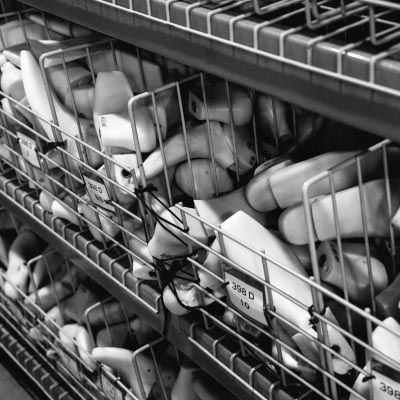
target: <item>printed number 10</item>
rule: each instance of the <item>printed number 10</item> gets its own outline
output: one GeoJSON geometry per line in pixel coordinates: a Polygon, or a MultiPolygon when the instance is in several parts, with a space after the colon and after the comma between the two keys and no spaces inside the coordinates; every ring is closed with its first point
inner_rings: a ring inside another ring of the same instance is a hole
{"type": "Polygon", "coordinates": [[[249,309],[250,308],[248,303],[245,301],[241,300],[241,305],[247,309],[249,309]]]}

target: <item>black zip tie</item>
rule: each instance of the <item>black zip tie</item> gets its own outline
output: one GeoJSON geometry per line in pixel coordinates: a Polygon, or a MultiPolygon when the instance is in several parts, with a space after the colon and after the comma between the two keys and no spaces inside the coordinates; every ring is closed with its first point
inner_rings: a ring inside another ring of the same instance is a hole
{"type": "Polygon", "coordinates": [[[66,141],[61,141],[57,142],[58,141],[54,142],[50,142],[43,144],[43,153],[46,153],[51,150],[55,149],[59,147],[63,147],[63,149],[66,145],[66,141]]]}
{"type": "Polygon", "coordinates": [[[231,282],[227,281],[221,284],[221,288],[223,288],[227,287],[230,283],[231,282]]]}
{"type": "MultiPolygon", "coordinates": [[[[315,328],[316,325],[320,322],[319,318],[315,315],[314,316],[315,310],[314,305],[311,305],[307,310],[311,317],[309,320],[310,325],[311,325],[315,328]]],[[[321,314],[322,315],[324,315],[326,311],[326,306],[321,314]]]]}
{"type": "Polygon", "coordinates": [[[163,203],[158,197],[154,195],[153,191],[155,191],[158,189],[151,184],[144,188],[140,188],[138,192],[136,193],[137,189],[134,190],[137,195],[137,198],[141,201],[143,205],[163,228],[185,246],[188,247],[188,244],[164,225],[163,222],[169,225],[182,232],[187,233],[189,230],[189,228],[183,228],[171,222],[160,216],[153,210],[151,206],[147,205],[142,196],[143,192],[148,192],[155,199],[179,221],[183,226],[183,221],[174,213],[170,210],[168,206],[163,203]]]}
{"type": "Polygon", "coordinates": [[[184,262],[186,259],[186,257],[190,256],[195,253],[193,253],[180,257],[169,258],[163,259],[159,259],[153,256],[155,268],[161,273],[174,274],[176,275],[185,266],[184,262]],[[169,269],[165,268],[167,267],[171,268],[169,269]],[[177,264],[178,260],[180,262],[177,264]]]}
{"type": "Polygon", "coordinates": [[[368,375],[370,376],[366,376],[362,378],[362,382],[365,383],[363,382],[367,382],[373,379],[376,379],[376,376],[374,375],[368,375]]]}
{"type": "Polygon", "coordinates": [[[135,194],[142,194],[148,192],[148,193],[152,193],[154,191],[158,191],[158,189],[151,183],[144,187],[135,188],[134,191],[135,194]]]}
{"type": "MultiPolygon", "coordinates": [[[[180,265],[179,268],[171,269],[167,269],[165,265],[169,266],[165,260],[156,259],[155,267],[158,271],[162,282],[162,292],[167,287],[169,287],[176,299],[179,305],[189,311],[199,310],[205,306],[201,305],[193,307],[192,306],[188,306],[181,301],[177,292],[174,281],[175,278],[198,284],[200,280],[188,279],[190,278],[177,275],[180,273],[184,273],[189,275],[189,273],[181,270],[186,265],[180,265]]],[[[178,259],[176,258],[167,259],[169,262],[178,259]]],[[[184,256],[185,258],[190,256],[194,254],[194,253],[184,256]]],[[[207,288],[204,289],[207,290],[207,288]]]]}
{"type": "Polygon", "coordinates": [[[134,192],[138,197],[144,204],[148,210],[152,212],[153,216],[158,220],[162,220],[166,223],[175,227],[183,232],[188,232],[190,228],[182,228],[161,217],[156,213],[155,213],[153,209],[145,203],[143,198],[141,198],[141,195],[147,192],[148,193],[167,210],[183,225],[183,221],[180,217],[170,210],[170,207],[166,204],[158,197],[153,193],[158,191],[157,187],[150,183],[145,187],[135,188],[134,192]]]}

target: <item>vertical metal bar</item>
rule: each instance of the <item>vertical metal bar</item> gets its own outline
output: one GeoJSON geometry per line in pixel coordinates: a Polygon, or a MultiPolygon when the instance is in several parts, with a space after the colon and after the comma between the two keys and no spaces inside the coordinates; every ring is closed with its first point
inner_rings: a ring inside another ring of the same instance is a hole
{"type": "MultiPolygon", "coordinates": [[[[387,201],[388,216],[391,218],[393,214],[393,210],[391,198],[391,191],[389,177],[389,170],[387,150],[387,145],[383,143],[382,149],[384,173],[385,189],[387,201]]],[[[395,263],[396,247],[395,236],[393,226],[390,222],[389,224],[390,236],[390,241],[392,265],[393,271],[396,271],[395,263]]],[[[375,297],[373,301],[375,302],[375,297]]]]}
{"type": "MultiPolygon", "coordinates": [[[[372,270],[370,250],[367,221],[366,208],[363,186],[363,182],[361,166],[361,157],[357,156],[356,158],[357,172],[359,192],[361,211],[362,222],[365,247],[367,260],[368,274],[369,277],[372,278],[372,270]]],[[[374,285],[370,285],[371,300],[372,310],[373,315],[376,315],[377,310],[376,309],[376,305],[374,300],[375,296],[375,292],[374,285]]]]}
{"type": "Polygon", "coordinates": [[[204,73],[200,73],[200,79],[203,101],[205,110],[207,129],[207,133],[208,141],[210,152],[212,168],[212,172],[214,184],[216,190],[217,198],[220,194],[219,189],[219,185],[216,172],[217,164],[216,164],[212,138],[210,122],[208,105],[206,89],[204,79],[204,73]]]}
{"type": "Polygon", "coordinates": [[[158,363],[157,358],[155,354],[153,346],[151,346],[150,349],[152,356],[152,357],[154,361],[157,378],[159,380],[161,388],[163,395],[164,400],[168,400],[168,396],[166,390],[164,382],[161,375],[160,370],[158,363]]]}
{"type": "MultiPolygon", "coordinates": [[[[263,268],[264,275],[266,284],[265,287],[267,293],[268,303],[268,308],[275,311],[272,289],[268,286],[271,285],[269,274],[268,262],[265,256],[265,250],[261,249],[260,251],[264,256],[261,257],[263,268]]],[[[275,337],[275,343],[277,347],[278,356],[278,360],[280,365],[284,365],[282,352],[282,348],[281,344],[276,342],[276,339],[279,339],[279,330],[278,330],[276,318],[272,317],[271,320],[272,335],[275,337]]],[[[283,386],[287,386],[287,380],[285,371],[281,367],[280,369],[281,379],[283,386]]]]}
{"type": "MultiPolygon", "coordinates": [[[[135,148],[139,172],[140,172],[140,182],[143,187],[147,187],[147,179],[144,171],[143,164],[143,158],[140,146],[136,125],[135,113],[134,108],[136,104],[136,98],[132,97],[128,103],[128,111],[131,124],[132,132],[135,148]]],[[[138,201],[146,236],[146,241],[149,241],[154,231],[154,222],[152,216],[146,217],[147,214],[143,205],[140,199],[138,201]]],[[[162,137],[158,136],[160,146],[160,150],[165,163],[165,156],[164,151],[162,145],[162,137]]],[[[136,174],[132,174],[132,179],[135,187],[139,187],[136,174]]],[[[144,197],[146,202],[150,207],[150,203],[147,196],[144,197]]]]}
{"type": "Polygon", "coordinates": [[[254,90],[249,90],[250,99],[253,106],[252,121],[252,128],[253,134],[254,146],[256,158],[256,165],[260,164],[261,157],[260,150],[260,138],[258,137],[257,130],[256,118],[255,116],[256,114],[254,110],[255,104],[255,99],[256,95],[254,90]]]}
{"type": "Polygon", "coordinates": [[[231,134],[233,146],[234,156],[235,166],[236,178],[236,182],[239,183],[240,179],[239,165],[237,147],[234,122],[233,117],[233,113],[231,99],[230,87],[229,83],[226,79],[225,82],[226,92],[229,110],[230,124],[230,126],[231,134]]]}
{"type": "MultiPolygon", "coordinates": [[[[372,327],[372,323],[370,319],[366,317],[365,321],[366,321],[367,343],[369,346],[373,347],[372,333],[373,331],[372,327]]],[[[372,375],[372,358],[370,352],[366,347],[365,350],[365,354],[366,364],[369,365],[369,374],[372,375]]],[[[370,378],[368,386],[369,398],[370,400],[374,400],[374,386],[373,384],[374,380],[370,378]]],[[[365,312],[369,314],[370,314],[370,310],[369,308],[365,308],[365,312]]]]}
{"type": "Polygon", "coordinates": [[[276,100],[274,96],[271,96],[272,108],[273,117],[274,123],[274,136],[275,140],[276,152],[279,156],[280,153],[279,148],[279,129],[277,120],[276,105],[276,100]]]}
{"type": "Polygon", "coordinates": [[[179,111],[180,109],[181,122],[182,130],[184,138],[186,155],[187,155],[187,160],[189,171],[191,189],[193,194],[193,198],[197,198],[197,194],[195,185],[194,180],[192,165],[192,161],[191,157],[187,134],[185,117],[180,86],[180,82],[176,82],[176,86],[178,99],[179,111]]]}
{"type": "MultiPolygon", "coordinates": [[[[311,288],[314,310],[315,308],[319,314],[321,309],[323,311],[323,304],[319,304],[321,295],[319,297],[317,292],[316,294],[316,290],[311,284],[310,288],[311,288]]],[[[319,356],[320,354],[320,360],[322,368],[326,370],[328,362],[327,357],[326,351],[318,344],[319,356]]],[[[323,329],[322,324],[318,322],[317,327],[317,332],[318,340],[322,343],[324,343],[323,336],[324,338],[324,333],[327,337],[326,328],[325,324],[323,329]]],[[[327,376],[324,373],[323,378],[324,391],[327,396],[331,395],[330,394],[329,384],[327,376]]],[[[315,276],[312,276],[309,278],[311,282],[316,282],[315,276]]],[[[330,370],[333,368],[331,364],[330,370]]],[[[330,360],[332,365],[332,360],[330,360]]]]}
{"type": "Polygon", "coordinates": [[[136,48],[136,54],[138,61],[139,68],[141,80],[142,80],[142,84],[143,86],[139,89],[146,92],[148,89],[148,87],[146,77],[144,72],[143,61],[141,55],[140,50],[137,46],[136,48]]]}
{"type": "MultiPolygon", "coordinates": [[[[329,176],[329,180],[332,203],[336,236],[336,240],[342,281],[344,298],[346,300],[346,304],[350,302],[349,297],[348,287],[346,273],[344,265],[345,261],[345,256],[344,256],[341,238],[340,225],[337,206],[336,193],[335,185],[332,170],[328,171],[329,176]]],[[[349,310],[346,305],[346,317],[350,333],[353,337],[353,329],[351,316],[349,310]]],[[[356,355],[355,349],[354,340],[351,341],[351,347],[356,355]]]]}
{"type": "MultiPolygon", "coordinates": [[[[78,129],[79,139],[83,142],[87,141],[83,135],[77,108],[75,100],[73,93],[65,58],[64,51],[61,55],[63,68],[68,86],[69,91],[71,92],[71,96],[73,108],[74,115],[78,129]]],[[[80,142],[75,141],[75,145],[77,148],[80,160],[84,161],[87,164],[89,164],[86,147],[82,146],[80,142]]]]}
{"type": "MultiPolygon", "coordinates": [[[[154,111],[155,122],[155,126],[157,135],[158,138],[162,138],[162,132],[161,132],[159,119],[157,105],[155,96],[154,92],[151,92],[150,94],[152,102],[152,106],[154,111]]],[[[164,177],[166,185],[168,197],[168,201],[170,206],[173,205],[173,201],[171,187],[169,180],[169,176],[168,169],[165,162],[164,167],[165,165],[164,172],[164,177]]]]}

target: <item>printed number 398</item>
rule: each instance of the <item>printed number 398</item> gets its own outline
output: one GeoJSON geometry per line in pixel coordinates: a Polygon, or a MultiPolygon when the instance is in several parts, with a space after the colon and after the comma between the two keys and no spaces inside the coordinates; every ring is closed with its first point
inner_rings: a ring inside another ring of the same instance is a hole
{"type": "Polygon", "coordinates": [[[400,400],[400,391],[398,390],[393,389],[392,386],[387,385],[383,382],[381,380],[380,385],[380,390],[387,393],[388,395],[400,400]]]}

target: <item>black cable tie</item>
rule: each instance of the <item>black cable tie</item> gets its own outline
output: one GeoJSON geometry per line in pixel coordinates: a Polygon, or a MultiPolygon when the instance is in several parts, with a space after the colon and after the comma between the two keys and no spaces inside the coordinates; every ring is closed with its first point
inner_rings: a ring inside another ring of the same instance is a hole
{"type": "Polygon", "coordinates": [[[230,283],[231,282],[227,281],[221,284],[221,288],[223,288],[227,287],[230,283]]]}
{"type": "Polygon", "coordinates": [[[151,183],[150,182],[147,186],[143,187],[135,188],[134,191],[135,194],[142,194],[147,192],[149,193],[156,192],[158,191],[157,187],[156,187],[151,183]]]}
{"type": "MultiPolygon", "coordinates": [[[[311,305],[308,309],[308,313],[310,314],[311,318],[309,320],[309,324],[316,330],[315,328],[318,323],[320,322],[318,317],[314,314],[315,310],[314,305],[311,305]]],[[[325,309],[324,311],[323,315],[325,313],[325,309]]]]}
{"type": "MultiPolygon", "coordinates": [[[[310,319],[310,323],[311,325],[315,325],[319,322],[319,318],[315,315],[315,310],[314,305],[311,305],[307,310],[311,317],[310,319]],[[317,322],[314,322],[315,321],[317,322]]],[[[326,305],[323,310],[320,314],[321,315],[325,315],[327,309],[326,305]]]]}
{"type": "Polygon", "coordinates": [[[311,317],[315,316],[314,315],[314,305],[311,305],[307,310],[311,317]]]}
{"type": "Polygon", "coordinates": [[[66,141],[57,141],[55,142],[49,142],[44,144],[43,147],[43,153],[46,153],[51,150],[55,149],[59,147],[63,147],[63,149],[66,145],[66,141]]]}
{"type": "Polygon", "coordinates": [[[373,379],[375,379],[377,378],[373,375],[368,375],[370,376],[366,376],[362,378],[362,382],[367,382],[373,379]]]}

